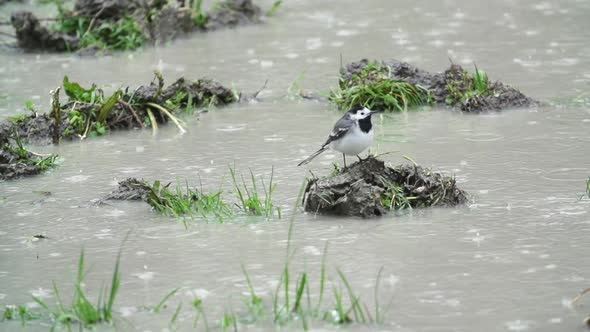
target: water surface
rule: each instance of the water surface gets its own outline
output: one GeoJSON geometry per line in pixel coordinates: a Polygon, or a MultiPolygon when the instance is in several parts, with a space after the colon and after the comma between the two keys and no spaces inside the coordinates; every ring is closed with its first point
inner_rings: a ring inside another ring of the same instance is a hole
{"type": "MultiPolygon", "coordinates": [[[[324,92],[335,85],[341,56],[347,62],[363,58],[400,58],[429,70],[444,70],[450,58],[469,69],[474,61],[492,77],[513,84],[530,96],[543,100],[577,96],[587,92],[590,81],[589,4],[583,1],[544,2],[530,1],[500,1],[493,4],[464,1],[371,1],[289,1],[277,16],[263,25],[192,36],[161,47],[97,58],[79,58],[71,55],[25,54],[7,48],[0,51],[0,117],[17,114],[28,99],[47,109],[50,89],[59,85],[64,74],[84,84],[137,86],[152,79],[151,69],[160,69],[170,82],[180,75],[192,78],[207,76],[251,93],[270,80],[261,102],[230,106],[186,119],[188,132],[181,136],[173,126],[163,127],[155,137],[150,131],[114,132],[104,137],[52,147],[33,147],[34,151],[59,153],[64,159],[62,166],[44,175],[0,184],[0,305],[30,303],[32,293],[52,301],[51,279],[69,296],[80,251],[84,246],[91,271],[85,284],[94,295],[103,281],[109,280],[121,241],[131,229],[122,257],[123,282],[117,304],[118,322],[125,330],[156,331],[166,329],[177,303],[186,303],[179,317],[180,330],[190,329],[194,315],[189,302],[202,297],[210,322],[220,319],[224,311],[239,310],[247,288],[240,265],[244,263],[258,292],[268,300],[279,277],[285,258],[288,224],[286,218],[269,222],[239,216],[225,223],[193,221],[188,229],[172,218],[157,215],[143,203],[119,202],[97,208],[89,202],[115,189],[117,181],[130,177],[171,181],[188,178],[191,183],[213,191],[228,177],[228,164],[268,177],[273,166],[277,188],[276,200],[289,216],[301,183],[310,169],[316,174],[328,173],[340,156],[328,152],[303,169],[295,165],[323,142],[340,114],[328,104],[288,100],[286,89],[300,72],[304,71],[303,87],[324,92]],[[142,313],[139,306],[156,304],[170,289],[182,287],[163,314],[142,313]],[[32,234],[47,234],[48,240],[29,241],[32,234]],[[33,192],[40,190],[53,192],[49,198],[33,192]]],[[[380,295],[383,303],[394,297],[383,331],[583,331],[582,321],[589,306],[571,308],[568,301],[589,284],[590,200],[578,200],[590,172],[590,107],[549,106],[531,110],[514,110],[484,115],[471,115],[445,110],[386,115],[377,120],[377,152],[391,152],[382,158],[395,165],[408,156],[419,163],[456,176],[460,186],[473,195],[473,202],[461,208],[417,210],[373,220],[328,217],[296,213],[293,238],[295,271],[309,270],[313,288],[317,292],[322,249],[328,241],[328,267],[335,282],[339,267],[370,306],[378,269],[384,268],[380,295]]],[[[269,323],[259,323],[252,330],[275,330],[269,323]]],[[[372,331],[376,327],[352,325],[349,330],[372,331]]],[[[328,324],[314,323],[314,329],[336,329],[328,324]]],[[[11,331],[19,326],[2,323],[0,329],[11,331]]],[[[226,180],[224,196],[234,201],[226,180]]],[[[44,326],[32,325],[29,330],[47,330],[44,326]]]]}

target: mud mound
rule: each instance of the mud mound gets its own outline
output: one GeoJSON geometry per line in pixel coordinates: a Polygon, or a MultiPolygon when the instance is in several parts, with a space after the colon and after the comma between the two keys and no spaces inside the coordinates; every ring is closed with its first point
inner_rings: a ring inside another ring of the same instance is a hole
{"type": "MultiPolygon", "coordinates": [[[[40,167],[33,165],[21,162],[23,158],[17,154],[10,151],[3,146],[0,150],[0,180],[8,180],[26,176],[39,174],[42,171],[40,167]]],[[[34,159],[35,157],[30,153],[24,157],[26,159],[34,159]]]]}
{"type": "Polygon", "coordinates": [[[0,122],[0,179],[9,179],[22,176],[37,174],[46,169],[53,166],[56,156],[41,157],[31,153],[22,146],[24,142],[40,144],[58,143],[62,140],[83,139],[88,137],[104,135],[110,130],[143,128],[150,127],[157,129],[158,125],[172,121],[184,132],[181,122],[175,116],[202,107],[226,104],[239,101],[240,94],[211,79],[203,79],[192,81],[181,78],[166,88],[162,76],[156,73],[157,81],[133,90],[118,90],[109,97],[94,85],[87,89],[64,77],[63,87],[69,99],[66,103],[59,103],[59,89],[53,92],[53,108],[50,112],[39,114],[34,110],[31,114],[15,116],[0,122]]]}
{"type": "Polygon", "coordinates": [[[10,134],[7,131],[0,134],[0,180],[8,180],[31,175],[36,175],[49,168],[53,167],[57,157],[56,155],[42,156],[32,153],[24,148],[22,141],[17,132],[10,134]]]}
{"type": "Polygon", "coordinates": [[[26,50],[43,50],[56,52],[77,51],[81,55],[88,55],[111,50],[134,50],[146,44],[160,44],[194,31],[202,32],[224,28],[233,28],[241,25],[261,23],[262,10],[250,0],[225,0],[216,4],[211,12],[205,13],[198,8],[187,7],[189,2],[152,0],[145,1],[133,0],[75,0],[74,10],[61,10],[54,23],[46,27],[30,12],[13,12],[11,22],[16,31],[18,46],[26,50]]]}
{"type": "Polygon", "coordinates": [[[64,34],[59,32],[49,31],[46,27],[42,26],[38,19],[30,12],[22,11],[20,12],[16,12],[11,15],[11,23],[15,29],[17,40],[17,45],[22,48],[28,50],[43,50],[59,52],[64,52],[70,49],[77,49],[79,40],[77,37],[64,34]]]}
{"type": "MultiPolygon", "coordinates": [[[[496,111],[509,108],[518,108],[539,106],[539,102],[526,96],[516,89],[500,82],[488,82],[486,74],[484,87],[478,87],[473,76],[460,66],[453,64],[442,73],[433,73],[423,70],[405,62],[396,60],[378,61],[371,61],[364,59],[349,64],[342,68],[340,74],[340,88],[343,90],[363,84],[377,83],[385,80],[391,82],[405,82],[425,88],[430,100],[435,104],[456,107],[465,112],[496,111]],[[360,82],[357,77],[364,77],[360,82]]],[[[376,107],[386,105],[385,99],[382,103],[376,102],[376,107]]]]}
{"type": "Polygon", "coordinates": [[[113,200],[139,200],[147,202],[150,194],[152,192],[151,187],[145,182],[141,180],[134,178],[129,178],[118,183],[118,188],[100,200],[100,201],[113,200]]]}
{"type": "Polygon", "coordinates": [[[232,28],[241,25],[245,25],[259,23],[261,22],[262,10],[250,0],[230,0],[222,3],[208,15],[207,23],[204,26],[206,30],[215,30],[228,27],[232,28]]]}
{"type": "Polygon", "coordinates": [[[361,162],[357,162],[335,175],[322,178],[315,178],[309,182],[305,191],[304,202],[304,210],[308,212],[347,216],[370,217],[381,216],[391,209],[396,209],[408,207],[453,206],[467,202],[467,194],[462,190],[456,187],[455,179],[416,165],[401,165],[394,168],[385,166],[384,162],[371,156],[361,162]]]}
{"type": "MultiPolygon", "coordinates": [[[[169,122],[170,117],[157,108],[153,104],[166,108],[172,114],[182,113],[188,107],[196,108],[213,105],[224,105],[238,101],[239,95],[221,84],[211,79],[203,79],[192,81],[181,77],[176,82],[165,88],[163,79],[145,86],[140,86],[133,93],[130,88],[120,92],[104,120],[99,119],[100,110],[108,103],[110,98],[101,97],[102,102],[89,103],[80,96],[89,95],[97,88],[84,89],[75,83],[64,80],[64,88],[70,97],[69,101],[60,105],[59,138],[64,139],[84,138],[90,135],[103,135],[107,130],[143,128],[152,126],[148,110],[153,114],[156,125],[169,122]]],[[[47,144],[52,141],[54,134],[56,121],[52,112],[40,114],[32,114],[14,119],[8,119],[0,122],[0,137],[7,137],[16,132],[18,136],[30,143],[47,144]]]]}

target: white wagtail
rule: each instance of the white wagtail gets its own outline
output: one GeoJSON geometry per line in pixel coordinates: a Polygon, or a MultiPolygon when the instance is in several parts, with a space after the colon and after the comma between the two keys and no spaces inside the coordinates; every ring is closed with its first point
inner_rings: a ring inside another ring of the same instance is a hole
{"type": "Polygon", "coordinates": [[[346,167],[346,155],[355,155],[357,156],[371,145],[374,139],[374,133],[371,121],[371,116],[376,113],[380,113],[383,111],[372,111],[365,107],[355,107],[350,110],[340,119],[336,123],[332,131],[327,140],[320,149],[298,164],[298,166],[306,164],[329,148],[342,153],[344,160],[344,167],[346,167]]]}

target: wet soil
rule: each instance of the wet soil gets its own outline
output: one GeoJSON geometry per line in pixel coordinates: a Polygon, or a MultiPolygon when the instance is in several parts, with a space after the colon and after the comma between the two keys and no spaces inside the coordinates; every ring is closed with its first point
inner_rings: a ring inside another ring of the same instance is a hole
{"type": "MultiPolygon", "coordinates": [[[[457,94],[463,96],[468,95],[469,91],[473,89],[472,77],[459,65],[453,64],[443,72],[433,73],[418,68],[408,63],[396,60],[389,60],[377,62],[382,73],[387,73],[389,81],[402,81],[421,86],[425,88],[430,92],[433,102],[439,105],[456,107],[465,112],[497,111],[509,108],[521,108],[539,106],[539,102],[525,95],[515,88],[498,81],[490,83],[486,92],[482,94],[473,94],[466,98],[452,98],[452,94],[457,94]]],[[[348,87],[353,81],[353,76],[361,74],[371,62],[366,59],[348,64],[341,70],[340,87],[348,87]]]]}
{"type": "Polygon", "coordinates": [[[91,45],[80,49],[80,36],[104,24],[110,24],[115,25],[124,24],[123,20],[130,17],[137,23],[141,30],[145,39],[151,44],[160,44],[191,32],[215,30],[223,28],[233,28],[241,25],[261,23],[262,10],[250,0],[226,0],[220,3],[209,13],[203,16],[202,20],[196,20],[192,9],[175,2],[152,1],[142,2],[134,0],[77,0],[73,10],[69,12],[62,13],[59,22],[66,20],[85,19],[90,21],[89,27],[83,31],[71,31],[65,32],[55,31],[42,24],[34,14],[26,11],[14,12],[11,17],[11,22],[16,31],[17,45],[26,50],[41,50],[53,52],[78,51],[82,55],[94,54],[101,50],[97,45],[91,45]]]}
{"type": "Polygon", "coordinates": [[[304,199],[304,210],[308,212],[347,216],[354,216],[366,218],[385,215],[389,209],[382,203],[393,187],[401,189],[400,194],[406,198],[412,208],[434,206],[453,206],[463,204],[469,200],[466,193],[457,187],[453,177],[443,175],[417,165],[401,165],[394,167],[386,166],[384,162],[371,156],[365,160],[357,162],[339,172],[335,175],[312,179],[306,187],[304,199]]]}
{"type": "Polygon", "coordinates": [[[158,105],[166,109],[172,114],[183,112],[188,107],[196,108],[213,105],[223,105],[238,101],[241,95],[210,79],[203,79],[192,81],[181,77],[168,87],[164,87],[164,80],[159,76],[157,82],[153,81],[148,85],[139,87],[131,92],[128,87],[120,96],[103,122],[99,121],[98,117],[101,109],[108,101],[101,103],[90,103],[78,100],[72,100],[59,105],[60,118],[56,118],[54,111],[41,114],[36,113],[6,120],[0,122],[0,179],[10,179],[22,176],[38,174],[42,170],[32,162],[41,159],[37,156],[14,152],[19,150],[14,142],[16,138],[30,143],[41,144],[47,144],[65,139],[85,138],[91,128],[104,127],[105,130],[142,128],[153,125],[149,116],[149,111],[153,114],[155,121],[160,124],[168,122],[171,117],[152,105],[158,105]],[[81,128],[74,126],[73,117],[84,117],[86,125],[81,128]],[[177,108],[171,109],[166,103],[172,99],[177,108]]]}
{"type": "Polygon", "coordinates": [[[149,196],[152,191],[150,186],[145,181],[134,178],[129,178],[118,183],[118,188],[99,200],[99,202],[103,202],[109,200],[140,200],[146,202],[148,201],[149,196]]]}

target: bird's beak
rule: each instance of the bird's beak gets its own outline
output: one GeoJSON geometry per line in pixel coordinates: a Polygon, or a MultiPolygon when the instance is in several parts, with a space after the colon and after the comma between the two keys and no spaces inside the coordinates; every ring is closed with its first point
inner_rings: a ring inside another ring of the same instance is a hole
{"type": "Polygon", "coordinates": [[[384,113],[384,111],[382,110],[371,110],[371,114],[384,113]]]}

